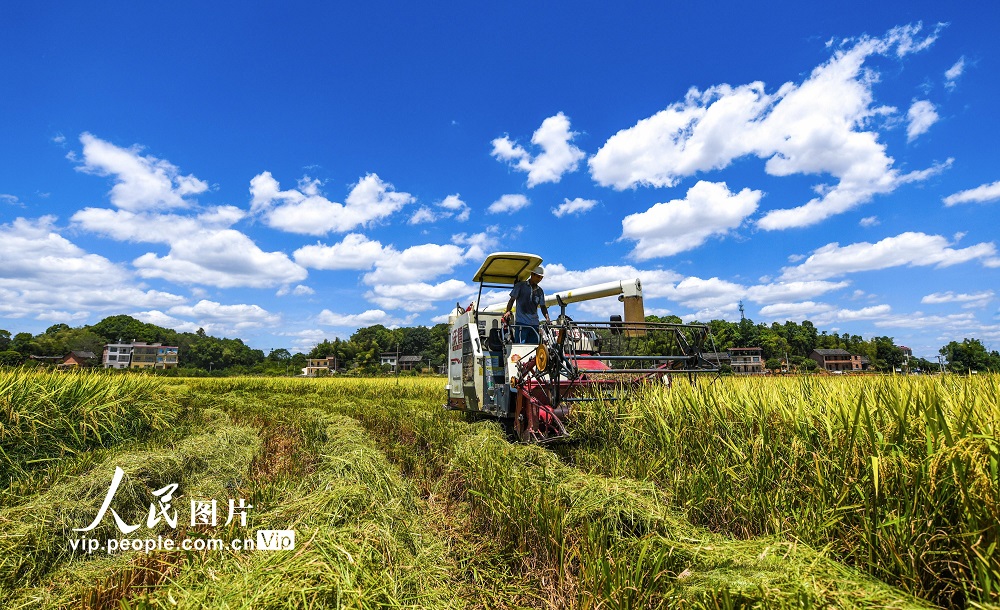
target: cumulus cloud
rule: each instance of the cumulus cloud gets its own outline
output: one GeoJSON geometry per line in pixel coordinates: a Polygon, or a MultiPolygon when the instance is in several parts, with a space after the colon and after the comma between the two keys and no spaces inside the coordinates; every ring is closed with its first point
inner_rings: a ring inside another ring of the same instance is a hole
{"type": "Polygon", "coordinates": [[[412,312],[426,311],[435,307],[434,303],[441,301],[465,301],[472,298],[473,288],[464,282],[456,279],[450,279],[436,284],[424,282],[414,282],[394,284],[376,284],[364,295],[367,300],[387,309],[401,309],[412,312]]]}
{"type": "Polygon", "coordinates": [[[876,243],[860,242],[841,247],[837,242],[831,243],[815,250],[801,265],[783,268],[783,280],[820,280],[856,272],[874,270],[900,266],[925,266],[946,267],[976,259],[989,260],[996,256],[996,246],[991,242],[977,244],[963,249],[953,249],[945,237],[915,232],[906,232],[894,237],[888,237],[876,243]]]}
{"type": "Polygon", "coordinates": [[[55,216],[46,216],[36,219],[17,218],[10,224],[0,225],[0,258],[3,262],[3,272],[0,276],[0,317],[52,316],[55,312],[66,314],[65,319],[85,319],[91,312],[118,310],[125,304],[132,307],[161,307],[182,304],[184,297],[143,287],[125,267],[96,254],[88,253],[59,234],[55,229],[55,216]]]}
{"type": "Polygon", "coordinates": [[[431,223],[441,219],[452,218],[459,222],[463,222],[467,221],[470,215],[471,211],[468,205],[460,198],[459,194],[454,194],[447,197],[436,205],[436,209],[428,206],[422,206],[413,214],[409,220],[409,224],[414,224],[431,223]]]}
{"type": "Polygon", "coordinates": [[[194,215],[162,214],[88,207],[77,212],[70,218],[76,225],[85,230],[104,235],[116,240],[144,243],[169,243],[180,236],[228,228],[240,220],[245,216],[245,212],[233,206],[218,206],[194,215]]]}
{"type": "Polygon", "coordinates": [[[133,264],[140,276],[150,278],[156,277],[183,284],[201,284],[215,286],[220,288],[249,287],[263,288],[299,282],[306,278],[307,272],[303,267],[293,262],[283,252],[264,252],[246,235],[236,230],[227,229],[215,231],[204,231],[172,237],[169,253],[163,256],[147,253],[135,259],[133,264]]]}
{"type": "Polygon", "coordinates": [[[814,280],[810,281],[796,281],[765,283],[749,287],[746,291],[746,298],[756,303],[776,303],[813,298],[849,286],[849,282],[845,281],[834,282],[823,280],[814,280]]]}
{"type": "Polygon", "coordinates": [[[281,320],[281,315],[271,313],[256,304],[243,304],[225,305],[218,302],[207,300],[202,300],[192,306],[183,305],[170,308],[167,313],[172,315],[193,318],[201,325],[209,324],[216,328],[224,327],[238,331],[245,329],[277,326],[281,320]]]}
{"type": "Polygon", "coordinates": [[[140,321],[158,326],[175,330],[179,332],[196,332],[200,327],[207,331],[209,330],[195,322],[182,320],[167,314],[159,310],[151,310],[133,313],[132,316],[140,321]]]}
{"type": "Polygon", "coordinates": [[[306,296],[315,294],[315,290],[308,286],[299,284],[293,288],[289,286],[283,286],[276,292],[276,296],[282,297],[291,294],[294,296],[306,296]]]}
{"type": "Polygon", "coordinates": [[[964,203],[985,203],[1000,200],[1000,180],[989,184],[985,184],[975,188],[962,191],[953,194],[943,199],[946,206],[952,206],[964,203]]]}
{"type": "Polygon", "coordinates": [[[667,270],[644,270],[628,265],[609,265],[580,270],[571,270],[559,263],[547,263],[543,287],[550,294],[556,292],[622,280],[640,279],[645,297],[652,298],[665,296],[673,283],[683,278],[680,274],[667,270]]]}
{"type": "Polygon", "coordinates": [[[321,194],[318,181],[305,178],[299,182],[297,189],[282,190],[270,172],[265,171],[252,179],[250,185],[252,213],[261,215],[268,226],[292,233],[315,235],[323,235],[333,232],[346,232],[361,226],[367,226],[376,221],[390,216],[416,199],[408,193],[395,191],[392,185],[383,181],[374,173],[367,175],[354,185],[343,204],[331,201],[321,194]]]}
{"type": "Polygon", "coordinates": [[[939,116],[934,106],[930,101],[923,100],[913,102],[907,113],[908,126],[907,124],[907,141],[911,142],[921,135],[927,132],[933,124],[939,120],[939,116]]]}
{"type": "Polygon", "coordinates": [[[466,251],[464,255],[464,260],[477,262],[484,260],[489,252],[495,250],[499,243],[497,231],[497,227],[489,227],[486,231],[472,234],[461,233],[453,235],[451,239],[452,243],[457,245],[466,247],[466,251]]]}
{"type": "Polygon", "coordinates": [[[370,285],[383,284],[400,284],[418,282],[451,273],[454,268],[464,262],[464,250],[456,245],[422,244],[399,251],[387,248],[376,262],[374,271],[364,275],[364,282],[370,285]]]}
{"type": "Polygon", "coordinates": [[[111,203],[119,208],[132,211],[157,210],[189,207],[192,203],[186,198],[208,191],[208,184],[192,175],[181,175],[179,169],[170,162],[141,154],[142,148],[136,145],[128,149],[121,148],[84,132],[79,138],[83,146],[81,164],[76,168],[80,171],[113,178],[114,184],[109,194],[111,203]]]}
{"type": "Polygon", "coordinates": [[[977,308],[984,307],[994,298],[994,293],[991,289],[973,293],[961,293],[957,294],[952,291],[937,293],[933,293],[925,296],[921,299],[921,303],[930,304],[961,303],[963,308],[977,308]]]}
{"type": "Polygon", "coordinates": [[[561,112],[554,116],[546,118],[534,133],[531,140],[534,145],[541,148],[542,152],[534,156],[507,136],[494,139],[492,143],[493,149],[491,154],[499,160],[504,161],[521,171],[528,172],[528,188],[543,183],[552,182],[557,183],[565,173],[575,171],[579,163],[584,157],[586,153],[570,143],[578,133],[570,131],[570,119],[561,112]]]}
{"type": "Polygon", "coordinates": [[[434,222],[438,218],[428,206],[421,206],[410,218],[408,222],[410,224],[418,224],[434,222]]]}
{"type": "Polygon", "coordinates": [[[860,227],[868,228],[875,226],[879,226],[880,222],[877,216],[870,216],[862,218],[859,222],[860,227]]]}
{"type": "Polygon", "coordinates": [[[298,264],[308,268],[327,270],[366,270],[371,269],[375,262],[381,259],[387,250],[379,241],[371,240],[362,234],[352,233],[345,236],[342,241],[332,245],[317,244],[304,246],[296,250],[293,255],[298,264]]]}
{"type": "Polygon", "coordinates": [[[569,214],[580,215],[594,208],[599,203],[595,200],[576,198],[572,200],[565,198],[563,203],[557,207],[552,209],[552,213],[557,217],[562,217],[569,214]]]}
{"type": "Polygon", "coordinates": [[[700,181],[687,191],[686,198],[653,205],[647,211],[626,216],[622,222],[623,232],[621,238],[638,241],[630,256],[639,260],[671,255],[698,247],[714,235],[723,235],[740,226],[746,217],[756,210],[762,193],[746,188],[734,195],[725,184],[700,181]]]}
{"type": "Polygon", "coordinates": [[[316,319],[317,323],[326,326],[342,327],[346,328],[351,327],[359,327],[380,324],[388,326],[397,326],[404,321],[394,317],[384,311],[376,309],[372,310],[367,310],[358,314],[345,314],[335,313],[328,309],[323,309],[316,319]]]}
{"type": "Polygon", "coordinates": [[[765,170],[769,175],[827,174],[837,179],[836,185],[816,185],[819,196],[796,208],[769,211],[758,223],[762,229],[771,230],[812,225],[870,200],[875,195],[890,192],[903,182],[925,177],[930,174],[899,175],[876,132],[864,130],[870,118],[887,109],[873,108],[872,86],[878,79],[863,64],[871,55],[905,55],[928,47],[936,37],[936,33],[919,39],[920,25],[896,27],[881,38],[864,37],[844,43],[827,62],[817,67],[801,84],[787,83],[769,95],[761,82],[734,87],[724,83],[701,91],[692,88],[683,100],[611,137],[589,161],[592,178],[602,185],[623,189],[642,185],[668,187],[676,185],[681,178],[726,167],[739,158],[752,155],[766,160],[765,170]]]}
{"type": "Polygon", "coordinates": [[[841,322],[852,322],[866,320],[878,320],[885,319],[891,312],[891,306],[884,304],[856,309],[839,308],[831,304],[806,301],[797,303],[780,303],[762,307],[760,311],[761,316],[772,321],[787,321],[810,320],[816,324],[825,325],[835,324],[841,322]]]}
{"type": "Polygon", "coordinates": [[[957,86],[957,81],[964,71],[965,67],[965,57],[963,56],[944,73],[945,79],[945,85],[946,89],[951,90],[957,86]]]}
{"type": "Polygon", "coordinates": [[[760,314],[763,318],[768,320],[783,321],[791,320],[796,321],[811,319],[820,314],[827,313],[837,308],[829,304],[810,301],[803,302],[777,303],[761,307],[760,314]]]}
{"type": "Polygon", "coordinates": [[[492,214],[505,213],[511,214],[524,208],[530,205],[530,200],[522,194],[505,194],[495,201],[488,207],[487,211],[492,214]]]}

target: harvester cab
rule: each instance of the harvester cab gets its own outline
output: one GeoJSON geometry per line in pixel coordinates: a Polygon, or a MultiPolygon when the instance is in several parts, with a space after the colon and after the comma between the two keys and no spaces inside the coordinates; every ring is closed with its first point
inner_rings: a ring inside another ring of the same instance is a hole
{"type": "Polygon", "coordinates": [[[645,322],[640,279],[621,280],[559,292],[546,297],[546,306],[559,306],[560,314],[552,324],[541,323],[536,343],[518,343],[514,329],[502,317],[510,288],[527,277],[542,261],[541,257],[528,253],[502,252],[489,255],[472,279],[480,285],[477,300],[465,308],[459,304],[449,319],[450,329],[446,409],[465,411],[470,417],[495,418],[522,441],[544,443],[567,438],[574,405],[587,401],[612,399],[626,389],[652,381],[669,384],[673,374],[718,373],[718,366],[704,357],[713,342],[707,325],[645,322]],[[624,304],[624,317],[615,314],[606,322],[576,322],[566,314],[569,304],[614,296],[624,304]],[[503,302],[480,308],[484,289],[502,289],[503,302]]]}

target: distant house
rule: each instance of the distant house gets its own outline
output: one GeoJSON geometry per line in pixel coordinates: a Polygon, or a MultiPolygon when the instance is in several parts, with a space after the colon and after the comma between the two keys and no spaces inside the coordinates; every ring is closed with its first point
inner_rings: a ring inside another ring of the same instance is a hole
{"type": "Polygon", "coordinates": [[[764,374],[764,364],[762,354],[762,349],[759,347],[747,347],[745,348],[730,348],[728,351],[730,359],[730,365],[734,373],[745,374],[764,374]]]}
{"type": "Polygon", "coordinates": [[[420,364],[421,360],[420,356],[411,356],[401,356],[399,359],[399,364],[400,370],[412,370],[418,368],[420,364]]]}
{"type": "Polygon", "coordinates": [[[843,349],[837,349],[816,349],[811,352],[809,357],[818,363],[819,367],[830,372],[862,371],[862,357],[859,355],[853,355],[843,349]]]}
{"type": "Polygon", "coordinates": [[[66,370],[74,368],[93,366],[96,362],[96,357],[93,352],[87,351],[74,350],[63,356],[56,356],[52,357],[46,356],[29,356],[29,359],[41,362],[50,365],[54,365],[57,370],[66,370]]]}
{"type": "Polygon", "coordinates": [[[728,352],[702,352],[702,357],[715,366],[720,367],[724,365],[729,366],[731,365],[731,360],[728,352]]]}
{"type": "Polygon", "coordinates": [[[308,377],[316,377],[325,376],[336,371],[337,360],[335,356],[328,356],[325,358],[313,358],[307,359],[307,366],[302,369],[304,375],[308,377]]]}
{"type": "Polygon", "coordinates": [[[62,360],[56,367],[62,369],[76,368],[82,366],[91,366],[96,363],[96,356],[93,352],[87,351],[77,351],[75,350],[64,356],[62,360]]]}
{"type": "Polygon", "coordinates": [[[143,368],[168,369],[177,367],[179,348],[175,346],[165,346],[159,343],[132,342],[128,343],[118,343],[106,344],[101,358],[104,368],[143,368]]]}
{"type": "Polygon", "coordinates": [[[396,352],[382,352],[381,357],[380,364],[390,366],[394,372],[398,370],[412,370],[418,367],[421,360],[420,356],[406,355],[401,355],[396,352]]]}

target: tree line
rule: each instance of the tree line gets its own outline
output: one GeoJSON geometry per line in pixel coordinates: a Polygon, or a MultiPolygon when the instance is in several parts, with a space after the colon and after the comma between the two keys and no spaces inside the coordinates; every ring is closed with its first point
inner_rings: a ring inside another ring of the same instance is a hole
{"type": "MultiPolygon", "coordinates": [[[[55,324],[36,336],[25,332],[14,334],[0,328],[0,365],[17,365],[29,362],[29,356],[58,357],[73,351],[91,351],[99,358],[106,343],[139,341],[179,347],[179,367],[162,373],[175,375],[224,374],[298,374],[310,358],[334,358],[336,369],[343,373],[376,374],[387,372],[381,361],[382,354],[388,352],[420,357],[420,367],[436,371],[446,363],[449,332],[448,324],[389,329],[382,325],[360,328],[347,339],[323,340],[307,353],[292,353],[283,347],[267,351],[248,347],[240,338],[221,338],[208,335],[202,328],[195,332],[180,332],[140,321],[127,315],[116,315],[104,319],[96,324],[73,328],[65,324],[55,324]]],[[[715,320],[709,322],[715,349],[722,351],[737,347],[760,347],[768,369],[777,369],[785,358],[792,367],[810,371],[817,365],[809,356],[814,349],[841,349],[868,358],[871,369],[887,372],[904,367],[929,372],[938,370],[940,363],[917,357],[908,358],[892,337],[883,336],[866,339],[856,334],[819,331],[811,321],[764,324],[745,319],[738,322],[715,320]]],[[[978,339],[967,338],[943,345],[939,351],[950,372],[989,371],[1000,372],[1000,352],[987,350],[978,339]]],[[[646,316],[649,322],[681,323],[678,316],[646,316]]]]}

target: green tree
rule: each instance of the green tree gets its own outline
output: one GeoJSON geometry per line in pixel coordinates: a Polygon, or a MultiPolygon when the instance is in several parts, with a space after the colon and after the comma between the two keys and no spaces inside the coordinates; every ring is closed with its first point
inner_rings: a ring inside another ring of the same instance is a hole
{"type": "Polygon", "coordinates": [[[5,351],[9,349],[12,341],[11,333],[6,330],[0,329],[0,351],[5,351]]]}
{"type": "Polygon", "coordinates": [[[9,366],[16,366],[20,364],[24,361],[24,357],[19,352],[11,350],[0,351],[0,365],[9,366]]]}
{"type": "Polygon", "coordinates": [[[283,348],[279,348],[277,349],[272,349],[267,356],[267,360],[270,362],[277,362],[282,364],[291,359],[292,355],[287,349],[283,348]]]}
{"type": "Polygon", "coordinates": [[[942,347],[939,353],[944,356],[948,363],[947,367],[949,371],[957,373],[968,373],[972,371],[984,372],[989,371],[1000,371],[1000,354],[996,351],[988,352],[983,344],[977,339],[964,338],[961,343],[953,341],[942,347]]]}
{"type": "Polygon", "coordinates": [[[38,353],[38,345],[31,333],[23,332],[21,333],[17,333],[13,338],[9,347],[18,352],[24,356],[29,356],[38,353]]]}

